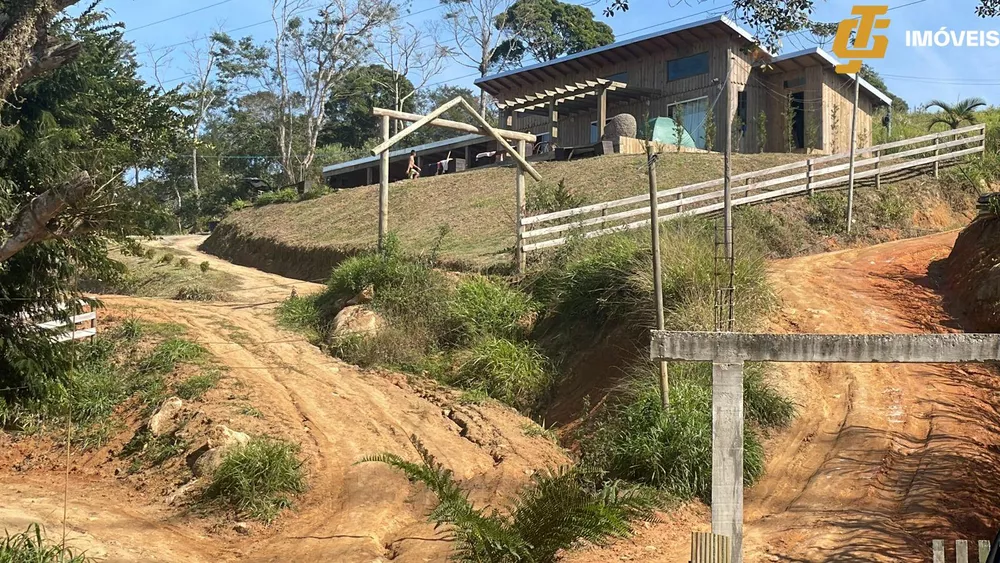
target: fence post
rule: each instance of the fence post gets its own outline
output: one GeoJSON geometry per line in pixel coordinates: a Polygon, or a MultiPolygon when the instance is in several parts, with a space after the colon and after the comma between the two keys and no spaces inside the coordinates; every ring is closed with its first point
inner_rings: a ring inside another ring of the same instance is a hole
{"type": "Polygon", "coordinates": [[[978,559],[979,563],[986,563],[989,556],[991,545],[990,540],[978,540],[978,559]]]}
{"type": "Polygon", "coordinates": [[[876,173],[875,177],[876,185],[876,190],[881,189],[881,176],[880,172],[881,164],[880,165],[881,157],[881,150],[877,150],[873,153],[876,159],[875,167],[876,165],[876,173]]]}
{"type": "MultiPolygon", "coordinates": [[[[940,143],[940,136],[934,138],[935,151],[934,152],[934,156],[937,157],[940,155],[940,149],[936,147],[938,147],[940,143]]],[[[934,162],[934,177],[939,179],[939,161],[936,159],[934,162]]]]}
{"type": "MultiPolygon", "coordinates": [[[[516,269],[518,274],[524,274],[526,267],[526,258],[523,247],[524,245],[524,228],[523,221],[525,213],[525,187],[524,168],[518,163],[516,167],[515,185],[516,191],[516,230],[515,253],[516,269]]],[[[523,140],[517,140],[517,150],[520,156],[524,157],[526,152],[526,142],[523,140]]]]}
{"type": "Polygon", "coordinates": [[[933,558],[933,563],[945,563],[945,555],[944,540],[932,540],[933,558]]]}
{"type": "Polygon", "coordinates": [[[968,563],[968,540],[955,540],[956,558],[956,563],[968,563]]]}
{"type": "MultiPolygon", "coordinates": [[[[380,155],[380,187],[378,200],[379,206],[378,245],[378,249],[384,249],[385,238],[388,232],[389,163],[389,148],[386,148],[380,155]]],[[[383,143],[390,139],[389,129],[389,116],[382,116],[381,129],[383,143]]]]}
{"type": "Polygon", "coordinates": [[[812,186],[813,176],[813,159],[807,159],[807,187],[809,196],[814,196],[814,190],[812,186]]]}

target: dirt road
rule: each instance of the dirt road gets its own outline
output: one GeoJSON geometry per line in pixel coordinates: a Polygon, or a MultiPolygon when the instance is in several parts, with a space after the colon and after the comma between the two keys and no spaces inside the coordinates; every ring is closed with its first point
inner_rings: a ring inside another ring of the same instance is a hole
{"type": "MultiPolygon", "coordinates": [[[[277,328],[270,307],[296,287],[300,293],[321,288],[225,263],[196,251],[197,238],[172,238],[162,244],[180,248],[238,276],[246,292],[241,302],[209,303],[103,296],[108,309],[187,326],[186,337],[201,343],[228,369],[227,375],[243,382],[252,402],[276,432],[301,444],[308,473],[309,490],[276,525],[246,538],[234,534],[230,526],[168,509],[162,499],[153,499],[150,506],[131,506],[124,486],[114,483],[92,483],[72,477],[68,525],[76,544],[111,561],[167,560],[212,562],[237,558],[250,561],[433,561],[445,559],[450,547],[426,520],[432,497],[411,486],[401,474],[381,464],[354,464],[364,456],[389,451],[417,460],[410,436],[416,436],[432,454],[473,487],[473,501],[494,502],[523,485],[533,470],[565,464],[568,460],[557,446],[543,437],[525,435],[525,419],[509,408],[493,404],[459,405],[454,393],[428,383],[408,382],[405,376],[365,372],[332,358],[296,334],[277,328]]],[[[62,515],[62,477],[57,472],[3,480],[0,524],[16,532],[30,521],[41,521],[58,534],[62,515]]]]}
{"type": "MultiPolygon", "coordinates": [[[[767,475],[746,493],[746,561],[929,561],[931,539],[990,539],[996,533],[1000,484],[1000,383],[995,369],[981,365],[887,365],[783,364],[777,384],[800,405],[793,428],[767,440],[767,475]]],[[[774,262],[771,277],[783,303],[773,322],[776,331],[830,333],[898,333],[958,331],[958,323],[946,314],[934,274],[928,275],[928,265],[947,256],[957,233],[947,233],[865,248],[774,262]]],[[[619,555],[635,560],[686,561],[690,529],[708,529],[707,510],[694,506],[610,550],[585,553],[572,560],[597,563],[619,555]]]]}

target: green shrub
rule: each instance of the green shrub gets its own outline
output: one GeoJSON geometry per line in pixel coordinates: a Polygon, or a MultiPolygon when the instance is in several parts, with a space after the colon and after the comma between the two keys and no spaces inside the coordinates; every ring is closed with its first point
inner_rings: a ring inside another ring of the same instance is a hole
{"type": "Polygon", "coordinates": [[[604,546],[611,538],[627,537],[632,534],[634,522],[655,522],[655,511],[662,506],[662,498],[650,490],[611,484],[598,491],[574,470],[564,470],[535,475],[531,484],[511,501],[507,510],[474,507],[459,483],[455,481],[452,471],[442,466],[416,439],[411,438],[422,458],[421,464],[409,462],[394,454],[383,454],[365,458],[361,462],[382,462],[403,471],[410,480],[423,483],[437,496],[438,503],[428,518],[438,524],[449,524],[451,540],[455,542],[454,560],[463,561],[547,563],[556,561],[557,555],[582,541],[604,546]]]}
{"type": "Polygon", "coordinates": [[[258,196],[253,205],[257,207],[273,204],[282,203],[290,203],[298,201],[299,195],[295,188],[285,188],[280,190],[264,193],[258,196]]]}
{"type": "Polygon", "coordinates": [[[298,445],[267,437],[254,437],[246,444],[233,448],[225,457],[213,476],[210,484],[205,493],[207,499],[216,499],[232,507],[240,514],[268,522],[273,521],[281,510],[291,505],[291,495],[305,491],[304,474],[298,456],[298,445]]]}
{"type": "Polygon", "coordinates": [[[170,253],[167,253],[160,257],[159,261],[157,262],[164,264],[170,264],[173,260],[174,256],[170,253]]]}
{"type": "Polygon", "coordinates": [[[276,314],[279,326],[290,329],[311,332],[317,331],[320,327],[319,311],[317,307],[317,296],[299,296],[295,295],[286,299],[276,308],[276,314]]]}
{"type": "Polygon", "coordinates": [[[175,394],[182,399],[189,400],[198,398],[217,384],[221,377],[220,372],[216,369],[211,369],[199,374],[188,378],[176,386],[175,394]]]}
{"type": "Polygon", "coordinates": [[[483,336],[493,336],[515,340],[524,338],[530,315],[534,312],[535,306],[527,295],[501,282],[478,276],[460,281],[449,302],[448,309],[448,324],[456,341],[467,342],[483,336]]]}
{"type": "Polygon", "coordinates": [[[182,258],[178,261],[178,266],[181,268],[186,268],[189,266],[190,262],[189,258],[186,257],[182,258]]]}
{"type": "Polygon", "coordinates": [[[143,254],[145,258],[150,260],[154,259],[156,254],[155,252],[152,248],[149,248],[145,249],[144,254],[143,254]]]}
{"type": "Polygon", "coordinates": [[[15,535],[6,532],[5,537],[0,543],[0,563],[83,563],[93,560],[81,555],[75,554],[69,549],[48,541],[43,536],[41,527],[37,524],[31,524],[26,531],[15,535]]]}
{"type": "MultiPolygon", "coordinates": [[[[590,421],[587,436],[581,440],[583,464],[609,478],[626,480],[661,488],[680,498],[698,497],[708,501],[711,495],[712,441],[712,413],[711,364],[681,363],[670,367],[670,409],[666,413],[662,410],[658,384],[658,366],[644,366],[624,385],[618,401],[604,408],[590,421]]],[[[744,481],[750,485],[764,473],[764,461],[758,431],[789,424],[794,412],[793,406],[764,383],[761,368],[748,366],[744,387],[746,409],[745,416],[749,424],[744,435],[744,481]]]]}
{"type": "Polygon", "coordinates": [[[476,343],[468,353],[468,358],[461,365],[453,383],[466,390],[479,389],[486,392],[489,396],[524,412],[529,412],[536,407],[551,385],[552,379],[545,357],[532,345],[493,337],[484,337],[476,343]]]}
{"type": "Polygon", "coordinates": [[[846,231],[847,195],[841,192],[825,192],[816,194],[809,199],[810,207],[806,219],[808,224],[823,234],[830,235],[846,231]]]}
{"type": "Polygon", "coordinates": [[[556,186],[546,182],[540,183],[526,194],[526,212],[532,215],[550,213],[588,205],[586,199],[576,194],[565,185],[565,179],[560,179],[556,186]]]}
{"type": "Polygon", "coordinates": [[[210,268],[210,264],[208,261],[204,261],[200,263],[199,267],[201,272],[204,273],[208,272],[210,268]]]}
{"type": "Polygon", "coordinates": [[[180,362],[193,362],[201,359],[208,353],[203,347],[190,341],[174,337],[159,343],[150,354],[139,362],[137,368],[139,372],[163,374],[170,373],[180,362]]]}

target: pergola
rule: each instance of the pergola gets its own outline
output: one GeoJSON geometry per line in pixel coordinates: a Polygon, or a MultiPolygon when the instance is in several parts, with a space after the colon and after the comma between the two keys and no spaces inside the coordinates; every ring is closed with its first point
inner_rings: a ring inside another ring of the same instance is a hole
{"type": "Polygon", "coordinates": [[[525,266],[525,258],[523,250],[522,219],[525,213],[525,173],[540,182],[542,177],[526,160],[526,143],[537,140],[534,134],[495,128],[462,97],[457,96],[424,116],[381,108],[373,108],[373,115],[381,118],[381,129],[383,142],[371,150],[372,154],[380,157],[379,223],[378,228],[379,248],[383,247],[388,228],[389,169],[390,149],[406,137],[422,127],[430,125],[467,133],[474,133],[493,138],[501,148],[507,152],[516,163],[515,180],[515,222],[516,228],[515,263],[518,272],[523,273],[525,266]],[[453,107],[462,108],[476,124],[469,124],[440,118],[442,114],[453,107]],[[390,138],[389,130],[390,118],[413,122],[390,138]],[[507,140],[516,141],[516,150],[507,140]]]}
{"type": "Polygon", "coordinates": [[[554,142],[558,137],[558,122],[560,114],[570,114],[597,109],[598,113],[597,121],[599,137],[603,137],[607,115],[607,108],[609,101],[613,103],[648,99],[658,91],[646,88],[631,87],[626,83],[603,78],[595,78],[570,83],[533,93],[502,100],[497,104],[503,115],[502,123],[506,126],[511,126],[511,118],[514,113],[523,113],[548,117],[551,125],[551,136],[554,142]]]}

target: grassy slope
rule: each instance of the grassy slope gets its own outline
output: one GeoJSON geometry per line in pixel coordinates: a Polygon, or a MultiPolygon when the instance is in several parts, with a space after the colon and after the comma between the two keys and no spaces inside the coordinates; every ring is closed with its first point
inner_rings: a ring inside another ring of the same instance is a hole
{"type": "MultiPolygon", "coordinates": [[[[509,168],[491,168],[464,173],[397,182],[390,185],[389,228],[398,233],[406,251],[427,252],[434,246],[441,225],[448,225],[450,232],[443,240],[440,258],[482,266],[508,260],[504,252],[513,246],[513,171],[509,168]]],[[[225,223],[237,227],[243,236],[269,239],[300,248],[332,247],[347,252],[374,244],[377,230],[377,185],[341,191],[316,200],[298,203],[274,205],[241,211],[226,218],[225,223]]],[[[564,180],[567,187],[590,203],[642,194],[648,189],[643,156],[616,155],[568,162],[543,162],[535,165],[546,182],[552,184],[564,180]]],[[[658,163],[659,188],[664,189],[719,178],[722,174],[722,156],[717,154],[674,154],[666,154],[658,163]]],[[[738,155],[734,159],[734,172],[739,173],[762,169],[802,159],[802,155],[776,154],[738,155]]],[[[528,192],[539,185],[529,179],[528,192]]]]}

